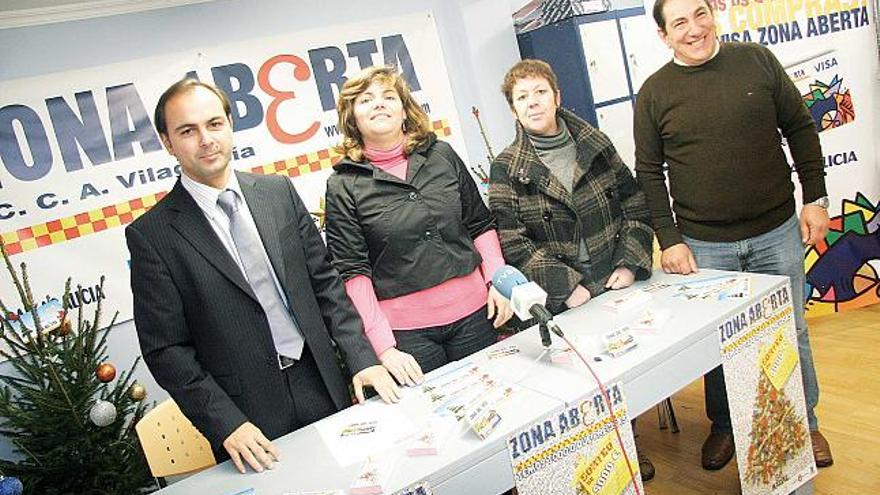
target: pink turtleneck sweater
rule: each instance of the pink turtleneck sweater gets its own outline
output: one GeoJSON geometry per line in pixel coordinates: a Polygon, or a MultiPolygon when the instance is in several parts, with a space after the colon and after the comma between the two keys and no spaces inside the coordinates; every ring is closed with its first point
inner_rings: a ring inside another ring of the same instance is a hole
{"type": "MultiPolygon", "coordinates": [[[[378,301],[370,278],[361,274],[345,282],[346,291],[364,322],[365,333],[377,355],[396,345],[392,330],[410,330],[450,324],[471,314],[486,304],[489,284],[495,271],[504,264],[497,232],[492,230],[481,235],[474,240],[475,247],[482,258],[482,264],[469,275],[448,280],[430,288],[394,298],[378,301]]],[[[403,151],[404,141],[388,151],[365,148],[365,155],[373,165],[405,181],[408,163],[403,151]]]]}

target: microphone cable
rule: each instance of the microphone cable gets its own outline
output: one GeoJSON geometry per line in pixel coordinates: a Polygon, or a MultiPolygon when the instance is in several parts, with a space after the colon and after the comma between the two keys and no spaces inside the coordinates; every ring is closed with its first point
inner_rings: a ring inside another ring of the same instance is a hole
{"type": "Polygon", "coordinates": [[[558,326],[553,327],[554,333],[564,340],[564,341],[575,353],[586,366],[595,381],[598,385],[600,392],[607,407],[608,407],[610,419],[616,435],[617,441],[620,447],[628,469],[633,487],[635,491],[636,495],[642,495],[635,477],[635,472],[633,469],[632,464],[624,446],[612,405],[607,391],[603,383],[595,372],[590,364],[568,338],[564,334],[558,326]]]}

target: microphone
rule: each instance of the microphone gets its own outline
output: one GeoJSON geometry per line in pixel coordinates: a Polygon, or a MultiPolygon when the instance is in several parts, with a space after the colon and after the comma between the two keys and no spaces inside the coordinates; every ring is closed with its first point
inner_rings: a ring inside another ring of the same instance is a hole
{"type": "Polygon", "coordinates": [[[548,328],[561,337],[563,335],[561,330],[553,321],[553,314],[545,308],[547,293],[534,282],[529,282],[519,270],[509,265],[504,265],[495,272],[491,283],[501,295],[510,300],[513,311],[523,322],[533,317],[538,321],[543,345],[548,348],[551,343],[551,339],[548,328]]]}

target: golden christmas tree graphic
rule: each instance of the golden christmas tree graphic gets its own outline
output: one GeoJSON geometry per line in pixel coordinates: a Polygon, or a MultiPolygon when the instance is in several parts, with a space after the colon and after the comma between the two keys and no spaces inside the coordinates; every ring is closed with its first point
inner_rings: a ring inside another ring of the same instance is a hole
{"type": "Polygon", "coordinates": [[[791,401],[785,394],[783,389],[777,390],[763,369],[758,382],[756,399],[752,419],[752,429],[750,433],[750,445],[748,450],[745,480],[754,485],[769,485],[789,460],[799,455],[807,445],[807,432],[803,422],[803,417],[798,415],[791,401]]]}

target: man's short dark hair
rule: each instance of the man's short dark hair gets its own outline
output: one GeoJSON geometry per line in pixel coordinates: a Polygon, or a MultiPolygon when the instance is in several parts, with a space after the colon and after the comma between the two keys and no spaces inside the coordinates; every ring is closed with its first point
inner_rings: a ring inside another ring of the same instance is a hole
{"type": "Polygon", "coordinates": [[[210,91],[216,95],[221,102],[226,116],[231,116],[231,104],[229,99],[224,92],[212,84],[203,82],[193,78],[185,78],[171,85],[160,97],[156,106],[154,114],[154,124],[159,134],[168,136],[168,132],[165,113],[165,108],[169,100],[178,95],[190,91],[196,87],[202,87],[210,91]]]}
{"type": "MultiPolygon", "coordinates": [[[[652,14],[655,21],[659,29],[666,33],[665,18],[663,12],[663,8],[667,0],[656,0],[652,10],[652,14]]],[[[714,10],[712,5],[709,0],[703,0],[706,4],[710,11],[714,10]]]]}

